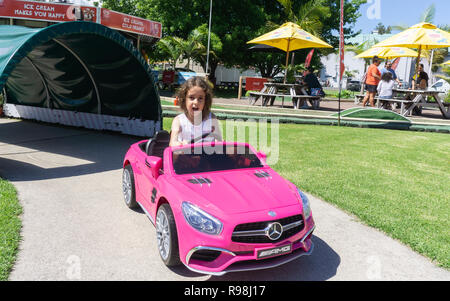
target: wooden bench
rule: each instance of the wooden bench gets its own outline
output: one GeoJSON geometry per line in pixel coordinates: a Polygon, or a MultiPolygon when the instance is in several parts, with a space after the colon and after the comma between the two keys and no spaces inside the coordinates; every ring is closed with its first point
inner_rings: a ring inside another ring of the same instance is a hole
{"type": "Polygon", "coordinates": [[[273,105],[276,97],[282,97],[282,108],[284,104],[284,97],[288,97],[292,98],[292,103],[293,101],[294,108],[299,108],[300,101],[303,106],[304,101],[310,101],[312,108],[316,109],[320,107],[320,102],[321,98],[320,96],[300,95],[277,94],[275,94],[261,92],[250,92],[250,105],[254,105],[260,97],[261,99],[262,97],[261,106],[267,106],[270,100],[270,105],[273,105]]]}
{"type": "Polygon", "coordinates": [[[401,115],[405,115],[404,114],[408,108],[413,102],[412,100],[398,99],[393,98],[387,99],[382,98],[378,97],[375,97],[374,100],[376,100],[377,106],[379,108],[390,109],[388,106],[388,105],[393,104],[400,104],[400,111],[401,115]]]}

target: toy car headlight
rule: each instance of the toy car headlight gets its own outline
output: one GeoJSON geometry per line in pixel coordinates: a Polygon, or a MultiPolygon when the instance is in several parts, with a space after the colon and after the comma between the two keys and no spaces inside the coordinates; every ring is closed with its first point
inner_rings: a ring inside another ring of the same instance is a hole
{"type": "Polygon", "coordinates": [[[301,198],[303,207],[303,212],[305,219],[308,219],[311,215],[311,210],[309,200],[307,196],[299,189],[297,188],[299,194],[301,198]]]}
{"type": "Polygon", "coordinates": [[[182,202],[182,211],[185,219],[190,226],[199,231],[208,234],[214,235],[218,235],[222,232],[223,224],[219,220],[197,207],[187,202],[182,202]]]}

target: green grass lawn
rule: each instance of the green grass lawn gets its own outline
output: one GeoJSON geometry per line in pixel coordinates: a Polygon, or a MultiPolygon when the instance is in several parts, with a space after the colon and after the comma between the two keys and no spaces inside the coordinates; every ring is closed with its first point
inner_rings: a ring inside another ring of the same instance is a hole
{"type": "Polygon", "coordinates": [[[16,191],[12,184],[0,178],[0,281],[4,281],[8,279],[9,273],[13,266],[18,248],[20,237],[21,221],[19,217],[22,211],[21,207],[19,204],[16,191]]]}
{"type": "MultiPolygon", "coordinates": [[[[279,160],[272,167],[283,176],[306,191],[356,216],[366,224],[378,229],[408,245],[414,250],[428,257],[444,268],[450,268],[450,171],[450,138],[448,134],[378,129],[290,124],[279,124],[279,160]]],[[[164,118],[164,128],[170,128],[172,118],[164,118]]]]}

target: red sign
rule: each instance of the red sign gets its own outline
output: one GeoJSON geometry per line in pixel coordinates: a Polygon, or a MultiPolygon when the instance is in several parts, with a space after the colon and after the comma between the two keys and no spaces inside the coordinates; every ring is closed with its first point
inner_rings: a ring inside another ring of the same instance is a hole
{"type": "Polygon", "coordinates": [[[75,7],[80,9],[85,21],[90,21],[97,22],[97,8],[86,6],[76,6],[68,4],[53,3],[16,0],[0,0],[0,16],[5,17],[21,19],[29,19],[47,21],[55,22],[72,21],[76,20],[75,13],[75,7]]]}
{"type": "Polygon", "coordinates": [[[101,24],[111,28],[117,29],[122,31],[126,31],[136,33],[150,36],[158,38],[161,38],[162,31],[162,27],[161,23],[152,21],[146,19],[140,18],[125,14],[102,8],[101,11],[101,24]]]}
{"type": "Polygon", "coordinates": [[[340,80],[342,80],[342,77],[345,71],[344,58],[344,32],[343,28],[344,20],[344,1],[342,0],[340,2],[340,43],[339,47],[340,55],[339,54],[340,60],[340,80]]]}
{"type": "Polygon", "coordinates": [[[311,61],[314,51],[314,49],[312,49],[308,54],[306,58],[304,67],[306,68],[310,66],[311,61]]]}
{"type": "Polygon", "coordinates": [[[245,90],[249,91],[260,91],[264,87],[264,83],[268,81],[267,80],[266,78],[246,77],[245,90]]]}
{"type": "Polygon", "coordinates": [[[163,71],[163,75],[162,79],[163,83],[167,84],[171,84],[174,83],[175,77],[175,71],[163,71]]]}
{"type": "Polygon", "coordinates": [[[57,22],[73,21],[77,19],[76,14],[78,14],[81,20],[95,22],[117,30],[126,31],[157,38],[161,38],[162,32],[162,27],[161,23],[144,19],[106,9],[102,9],[90,6],[81,6],[69,4],[40,2],[17,0],[0,0],[0,17],[4,17],[18,19],[28,19],[44,21],[57,22]]]}

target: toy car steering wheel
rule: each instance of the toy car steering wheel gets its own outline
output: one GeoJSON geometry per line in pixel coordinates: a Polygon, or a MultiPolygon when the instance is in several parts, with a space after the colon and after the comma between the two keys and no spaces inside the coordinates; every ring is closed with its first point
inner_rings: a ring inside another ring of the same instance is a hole
{"type": "Polygon", "coordinates": [[[221,140],[220,136],[213,132],[209,132],[207,133],[206,133],[201,136],[194,138],[189,141],[189,145],[190,144],[200,141],[209,136],[210,136],[216,139],[217,140],[221,140]]]}

